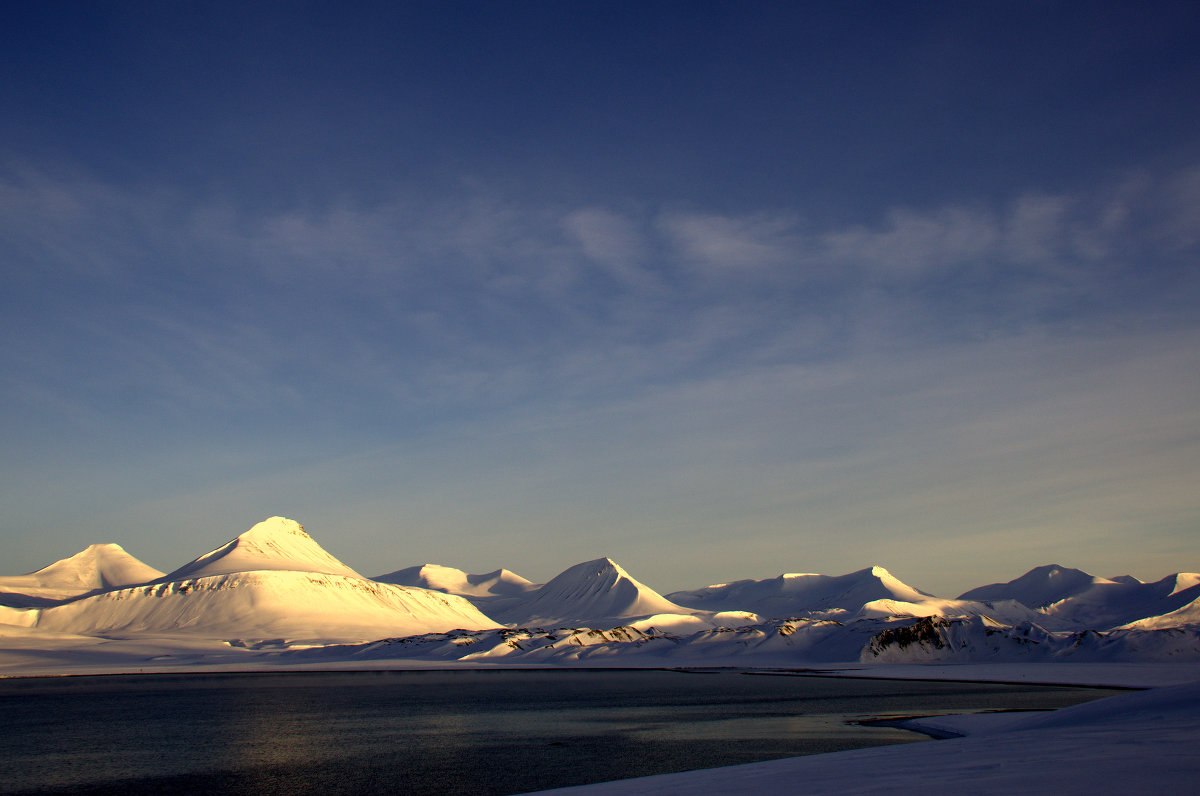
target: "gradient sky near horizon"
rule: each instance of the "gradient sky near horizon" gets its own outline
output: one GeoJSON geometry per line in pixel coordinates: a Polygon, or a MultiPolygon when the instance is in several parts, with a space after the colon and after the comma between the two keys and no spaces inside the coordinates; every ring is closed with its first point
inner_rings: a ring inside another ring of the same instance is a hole
{"type": "Polygon", "coordinates": [[[164,3],[0,3],[0,554],[6,575],[29,571],[107,540],[168,571],[275,514],[299,520],[329,552],[369,576],[428,561],[480,573],[504,566],[536,581],[605,554],[660,592],[789,572],[840,574],[880,563],[909,584],[947,597],[1049,563],[1149,579],[1200,568],[1200,19],[1195,3],[750,3],[666,2],[164,3]]]}

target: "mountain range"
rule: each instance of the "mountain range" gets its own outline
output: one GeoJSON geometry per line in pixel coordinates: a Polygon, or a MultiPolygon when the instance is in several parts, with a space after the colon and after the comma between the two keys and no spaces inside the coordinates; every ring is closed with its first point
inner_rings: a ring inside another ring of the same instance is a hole
{"type": "Polygon", "coordinates": [[[0,579],[0,602],[16,609],[31,604],[23,591],[24,578],[42,585],[41,596],[51,589],[63,597],[52,604],[43,597],[41,607],[28,607],[16,616],[7,611],[8,621],[37,629],[84,636],[177,636],[258,641],[275,638],[313,642],[358,640],[469,627],[498,627],[463,597],[371,581],[331,556],[294,521],[275,516],[166,575],[134,560],[114,545],[97,546],[31,574],[0,579]],[[107,588],[88,588],[101,580],[112,584],[107,588]],[[105,550],[103,557],[91,553],[99,546],[105,550]],[[93,573],[88,567],[104,567],[93,573]]]}
{"type": "Polygon", "coordinates": [[[504,568],[480,575],[436,564],[417,565],[368,579],[328,553],[295,521],[275,516],[165,575],[112,544],[97,544],[30,574],[0,577],[0,651],[8,639],[29,646],[55,638],[93,639],[105,643],[141,639],[209,641],[231,648],[286,650],[288,654],[400,655],[454,660],[545,659],[560,662],[637,653],[698,660],[757,653],[796,660],[934,660],[1009,657],[1200,660],[1200,573],[1179,573],[1149,584],[1128,576],[1104,578],[1056,565],[1040,566],[1008,582],[981,586],[948,600],[911,587],[877,565],[839,576],[789,573],[762,580],[741,580],[662,595],[632,576],[615,561],[603,558],[576,564],[540,586],[504,568]]]}

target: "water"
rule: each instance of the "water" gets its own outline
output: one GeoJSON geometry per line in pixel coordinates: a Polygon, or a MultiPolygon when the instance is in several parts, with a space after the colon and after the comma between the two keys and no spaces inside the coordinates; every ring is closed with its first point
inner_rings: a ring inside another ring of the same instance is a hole
{"type": "Polygon", "coordinates": [[[0,680],[0,792],[302,794],[306,793],[507,794],[621,778],[923,739],[910,731],[854,723],[868,718],[992,709],[1045,709],[1075,704],[1110,692],[1070,688],[653,671],[570,670],[530,671],[473,671],[167,675],[0,680]]]}

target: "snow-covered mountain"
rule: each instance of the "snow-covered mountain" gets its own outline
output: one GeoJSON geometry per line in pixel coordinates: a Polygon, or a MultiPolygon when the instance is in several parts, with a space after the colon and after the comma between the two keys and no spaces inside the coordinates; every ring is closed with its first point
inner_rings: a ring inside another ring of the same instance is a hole
{"type": "Polygon", "coordinates": [[[529,625],[584,624],[591,627],[602,627],[628,623],[631,619],[663,614],[688,615],[696,612],[669,600],[631,576],[615,562],[607,557],[571,566],[523,599],[496,611],[493,617],[508,624],[529,625]]]}
{"type": "Polygon", "coordinates": [[[866,604],[854,615],[852,619],[920,617],[957,618],[980,617],[1010,625],[1033,623],[1050,630],[1068,630],[1077,628],[1074,624],[1031,609],[1013,600],[986,602],[932,598],[915,603],[886,599],[873,601],[866,604]]]}
{"type": "Polygon", "coordinates": [[[75,555],[55,562],[32,573],[14,576],[0,576],[0,605],[22,607],[47,604],[89,592],[145,583],[163,576],[162,572],[135,558],[118,545],[109,543],[91,545],[75,555]]]}
{"type": "Polygon", "coordinates": [[[1110,579],[1093,576],[1083,571],[1049,565],[1036,568],[1009,583],[993,584],[968,591],[960,598],[968,600],[1014,600],[1045,615],[1081,628],[1108,629],[1144,620],[1176,614],[1170,621],[1186,623],[1186,612],[1175,614],[1200,598],[1200,573],[1177,573],[1154,583],[1145,583],[1129,576],[1110,579]]]}
{"type": "Polygon", "coordinates": [[[362,640],[398,635],[499,626],[461,597],[369,581],[325,551],[297,522],[281,517],[271,517],[213,551],[203,555],[167,575],[126,565],[120,572],[136,576],[140,585],[110,589],[8,618],[13,622],[45,631],[96,636],[186,636],[257,643],[271,638],[320,642],[362,640]]]}
{"type": "Polygon", "coordinates": [[[734,627],[710,627],[682,632],[648,627],[639,623],[603,629],[569,627],[525,628],[426,634],[335,648],[298,650],[282,656],[295,662],[392,660],[520,664],[580,664],[592,666],[740,666],[790,667],[797,664],[862,663],[941,663],[1154,662],[1184,664],[1200,662],[1200,628],[1050,632],[1034,624],[1014,626],[983,616],[951,618],[892,619],[866,618],[846,623],[816,619],[771,620],[734,627]]]}
{"type": "Polygon", "coordinates": [[[1092,588],[1041,609],[1048,615],[1068,620],[1081,627],[1095,629],[1107,629],[1149,619],[1173,616],[1173,621],[1183,621],[1185,608],[1200,599],[1200,573],[1177,573],[1156,582],[1146,583],[1113,582],[1102,579],[1092,588]]]}
{"type": "Polygon", "coordinates": [[[1125,624],[1120,629],[1138,629],[1145,630],[1179,628],[1188,626],[1200,628],[1200,596],[1176,610],[1159,615],[1152,615],[1125,624]]]}
{"type": "Polygon", "coordinates": [[[274,570],[323,573],[359,578],[363,577],[327,552],[308,535],[300,524],[292,520],[276,516],[263,521],[227,543],[193,560],[162,578],[164,582],[241,572],[274,570]]]}
{"type": "Polygon", "coordinates": [[[1105,579],[1093,576],[1083,571],[1052,564],[1037,567],[1009,582],[992,584],[972,589],[962,594],[959,599],[981,601],[1014,600],[1034,609],[1045,607],[1089,590],[1099,583],[1113,583],[1105,579]]]}
{"type": "Polygon", "coordinates": [[[972,589],[957,599],[939,598],[914,588],[877,566],[838,576],[787,574],[764,580],[743,580],[662,596],[606,557],[572,566],[541,587],[503,568],[480,576],[432,563],[366,579],[324,550],[297,522],[274,516],[165,576],[112,545],[96,545],[31,574],[0,578],[0,665],[19,650],[58,649],[80,644],[137,651],[151,648],[202,649],[204,661],[217,649],[248,655],[267,649],[313,647],[313,660],[403,657],[415,660],[553,663],[614,660],[602,665],[646,664],[787,665],[860,660],[864,662],[1093,661],[1200,661],[1200,574],[1182,572],[1149,584],[1129,576],[1104,578],[1054,565],[1039,567],[1010,582],[972,589]]]}
{"type": "Polygon", "coordinates": [[[815,574],[785,574],[766,580],[743,580],[713,585],[698,590],[674,592],[666,596],[674,602],[695,609],[715,611],[741,610],[753,612],[761,616],[781,618],[808,616],[818,614],[833,616],[855,614],[874,601],[889,600],[907,604],[919,604],[933,597],[902,582],[881,566],[875,566],[840,576],[830,576],[815,574]]]}
{"type": "Polygon", "coordinates": [[[458,596],[468,601],[487,616],[494,617],[519,604],[540,586],[504,568],[483,574],[469,574],[460,569],[434,564],[425,564],[398,570],[372,579],[379,582],[424,589],[458,596]]]}
{"type": "Polygon", "coordinates": [[[478,629],[498,626],[461,598],[428,591],[376,583],[361,577],[275,569],[206,576],[114,590],[42,610],[35,628],[78,635],[123,636],[135,635],[200,637],[254,643],[275,639],[311,642],[351,641],[470,628],[478,629]]]}
{"type": "Polygon", "coordinates": [[[425,564],[407,568],[371,578],[377,582],[421,588],[467,597],[507,597],[518,596],[537,589],[538,585],[506,569],[500,569],[484,574],[469,574],[462,570],[435,564],[425,564]]]}

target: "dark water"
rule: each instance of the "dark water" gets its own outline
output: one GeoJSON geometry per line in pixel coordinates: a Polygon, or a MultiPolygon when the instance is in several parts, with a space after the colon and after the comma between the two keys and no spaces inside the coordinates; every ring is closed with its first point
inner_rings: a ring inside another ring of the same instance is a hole
{"type": "Polygon", "coordinates": [[[311,793],[502,794],[859,747],[922,740],[921,736],[898,729],[861,726],[853,722],[879,716],[1061,707],[1108,694],[1104,691],[1050,687],[861,680],[667,671],[499,671],[306,673],[84,677],[0,681],[0,788],[1,792],[302,794],[311,793]]]}

